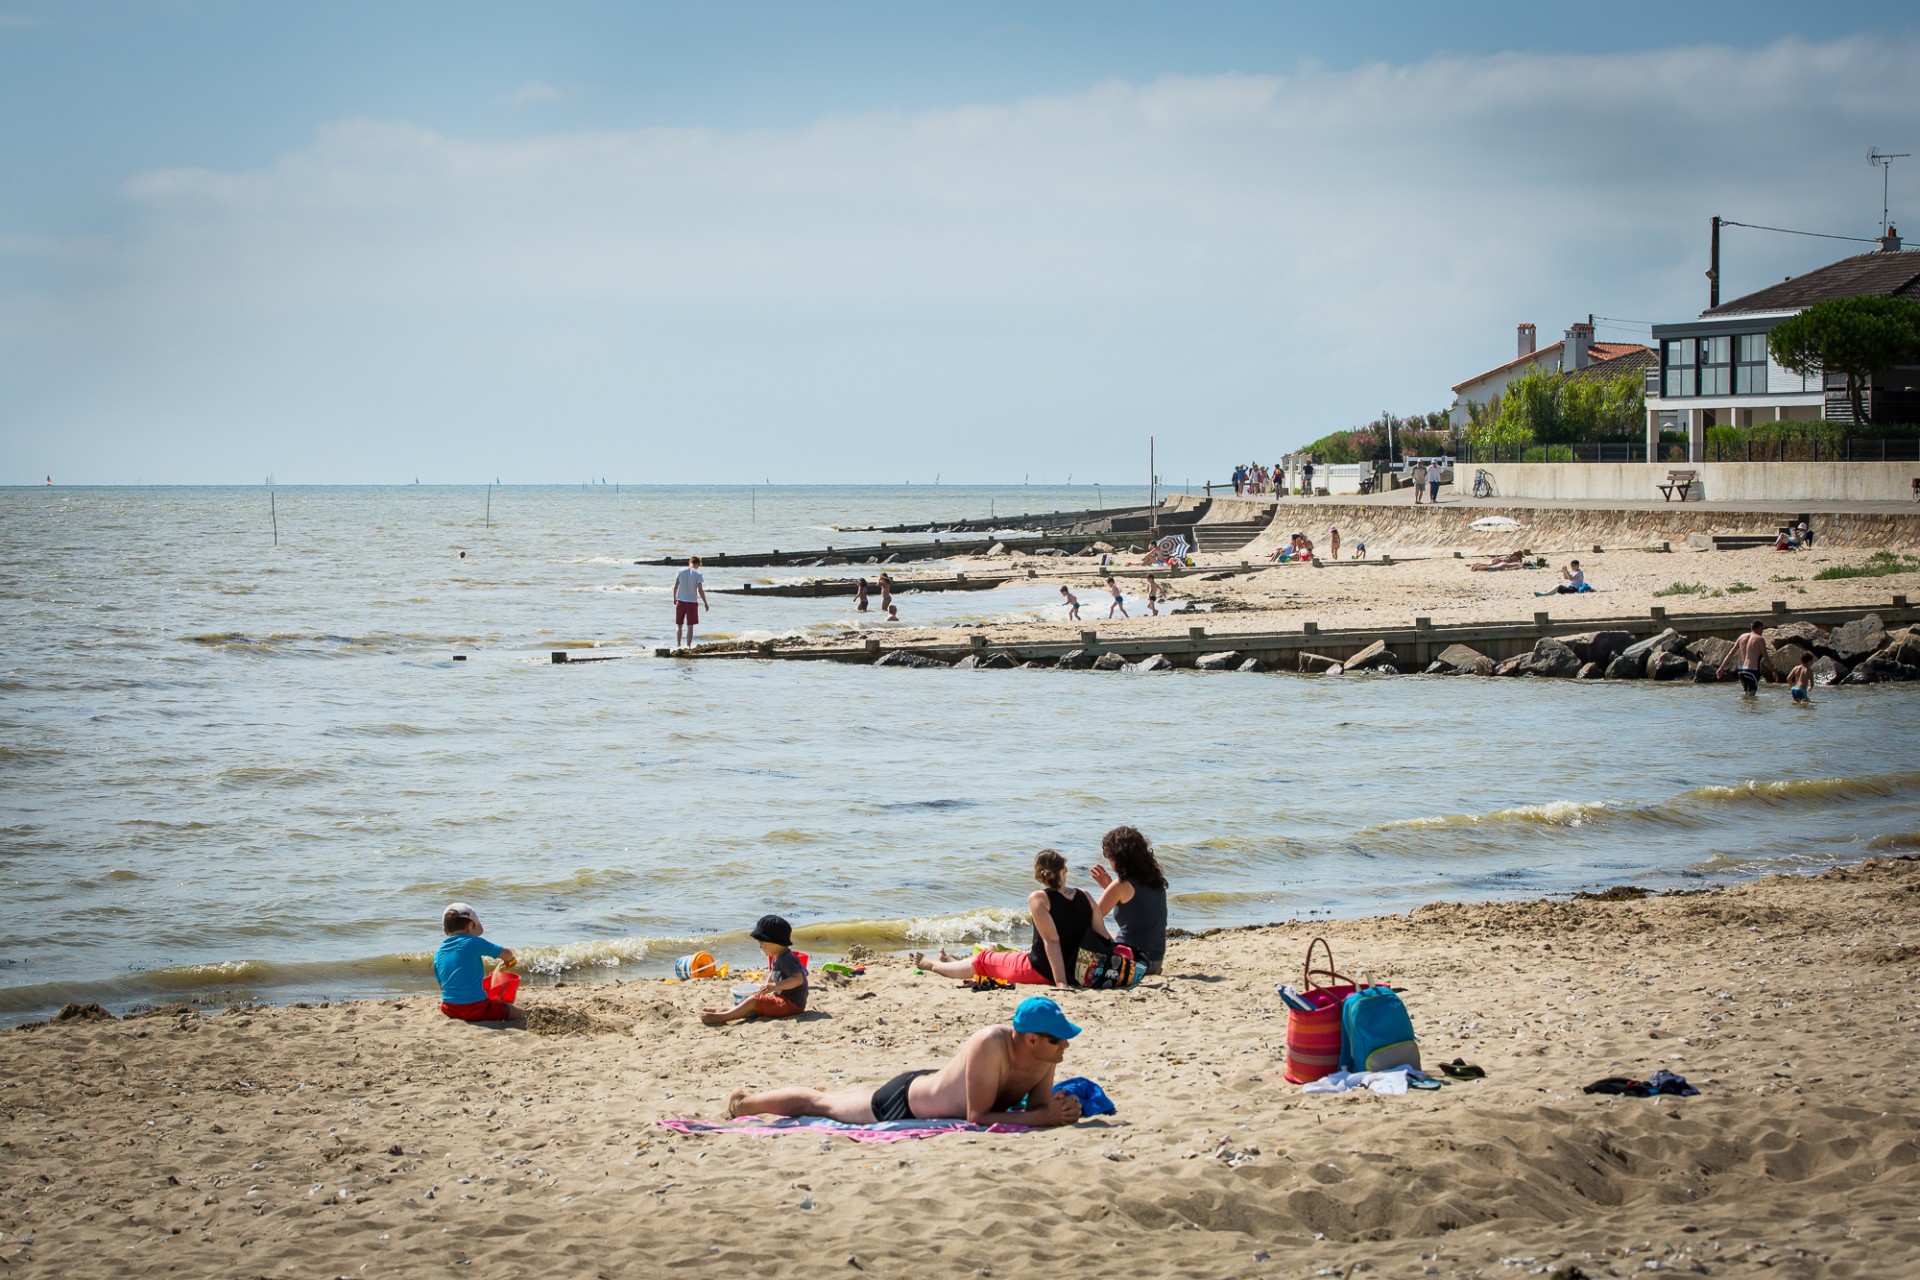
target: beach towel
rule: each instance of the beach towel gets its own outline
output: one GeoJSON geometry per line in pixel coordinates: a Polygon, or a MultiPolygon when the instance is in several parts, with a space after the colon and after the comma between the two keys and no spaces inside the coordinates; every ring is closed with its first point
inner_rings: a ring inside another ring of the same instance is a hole
{"type": "Polygon", "coordinates": [[[1381,1071],[1336,1071],[1304,1084],[1301,1092],[1312,1094],[1332,1094],[1365,1087],[1378,1095],[1404,1095],[1410,1088],[1435,1089],[1443,1084],[1414,1067],[1401,1066],[1381,1071]]]}
{"type": "Polygon", "coordinates": [[[1023,1133],[1031,1131],[1029,1126],[1003,1125],[982,1126],[959,1120],[937,1119],[928,1120],[914,1119],[858,1125],[841,1122],[824,1117],[783,1117],[751,1116],[724,1122],[711,1122],[688,1118],[661,1118],[657,1123],[663,1127],[687,1134],[722,1133],[761,1135],[814,1132],[837,1134],[858,1142],[881,1144],[926,1138],[951,1133],[1023,1133]]]}

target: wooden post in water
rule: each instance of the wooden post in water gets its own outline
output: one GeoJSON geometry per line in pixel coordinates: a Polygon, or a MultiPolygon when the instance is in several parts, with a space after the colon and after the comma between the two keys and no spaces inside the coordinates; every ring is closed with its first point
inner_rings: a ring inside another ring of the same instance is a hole
{"type": "Polygon", "coordinates": [[[277,496],[270,491],[270,513],[273,529],[273,542],[276,547],[278,542],[277,531],[277,496]]]}
{"type": "Polygon", "coordinates": [[[490,529],[490,512],[491,490],[493,486],[490,483],[487,490],[486,507],[486,520],[485,527],[490,529]]]}

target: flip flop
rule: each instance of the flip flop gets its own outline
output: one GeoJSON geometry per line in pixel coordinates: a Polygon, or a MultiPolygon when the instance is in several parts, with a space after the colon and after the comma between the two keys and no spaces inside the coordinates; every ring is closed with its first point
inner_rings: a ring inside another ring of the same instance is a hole
{"type": "Polygon", "coordinates": [[[1438,1063],[1441,1072],[1450,1077],[1464,1080],[1485,1078],[1486,1073],[1483,1068],[1466,1062],[1462,1059],[1457,1058],[1449,1062],[1438,1063]]]}

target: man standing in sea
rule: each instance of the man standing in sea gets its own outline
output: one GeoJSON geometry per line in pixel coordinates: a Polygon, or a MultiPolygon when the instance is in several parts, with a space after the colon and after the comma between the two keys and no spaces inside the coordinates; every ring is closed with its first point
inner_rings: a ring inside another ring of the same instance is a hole
{"type": "Polygon", "coordinates": [[[691,647],[694,641],[694,630],[701,608],[711,608],[705,592],[700,556],[691,556],[687,566],[676,575],[674,589],[675,615],[675,647],[691,647]],[[683,627],[685,639],[681,639],[683,627]]]}

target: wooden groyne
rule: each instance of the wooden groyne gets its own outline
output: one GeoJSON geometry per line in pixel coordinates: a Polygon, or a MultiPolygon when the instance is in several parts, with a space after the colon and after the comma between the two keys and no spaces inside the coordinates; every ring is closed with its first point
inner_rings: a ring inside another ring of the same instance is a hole
{"type": "Polygon", "coordinates": [[[889,526],[835,526],[847,532],[944,534],[1017,530],[1051,531],[1080,529],[1130,517],[1151,515],[1155,509],[1147,504],[1122,507],[1087,509],[1046,513],[1023,513],[1019,516],[972,518],[941,522],[935,521],[889,526]]]}
{"type": "MultiPolygon", "coordinates": [[[[788,583],[744,584],[739,587],[713,589],[716,594],[794,597],[808,598],[857,595],[858,578],[831,578],[788,583]]],[[[1010,582],[1037,576],[1030,571],[1024,573],[974,574],[959,573],[949,576],[898,578],[893,585],[894,593],[945,591],[973,591],[993,589],[1010,582]]],[[[869,593],[878,598],[878,587],[869,582],[869,593]]]]}
{"type": "Polygon", "coordinates": [[[805,643],[769,642],[702,646],[692,650],[655,649],[655,656],[697,659],[768,659],[871,664],[892,651],[916,654],[950,664],[971,656],[977,659],[1004,654],[1011,662],[1049,664],[1077,651],[1092,656],[1115,654],[1131,662],[1158,655],[1176,667],[1190,667],[1209,654],[1236,652],[1282,670],[1300,669],[1302,654],[1318,660],[1343,661],[1382,641],[1408,670],[1422,669],[1451,644],[1464,644],[1497,661],[1531,651],[1542,638],[1621,630],[1640,638],[1654,637],[1670,627],[1691,638],[1737,638],[1757,616],[1775,625],[1799,621],[1830,628],[1875,611],[1889,628],[1920,622],[1920,611],[1910,606],[1905,595],[1893,595],[1890,606],[1847,605],[1828,608],[1790,609],[1785,601],[1773,601],[1767,610],[1675,611],[1656,605],[1643,614],[1554,620],[1548,610],[1535,611],[1530,620],[1437,624],[1422,616],[1401,624],[1322,630],[1315,621],[1303,621],[1299,628],[1255,632],[1211,631],[1204,625],[1191,625],[1185,635],[1104,635],[1094,628],[1040,639],[998,642],[977,631],[956,638],[902,644],[867,635],[858,643],[805,643]]]}
{"type": "MultiPolygon", "coordinates": [[[[702,555],[703,568],[752,567],[801,567],[898,563],[946,559],[955,556],[984,554],[997,545],[1011,552],[1050,550],[1072,553],[1096,540],[1094,536],[1035,535],[1030,537],[937,539],[915,542],[881,542],[875,545],[846,547],[827,546],[823,548],[798,551],[773,550],[761,553],[715,553],[702,555]]],[[[685,565],[685,555],[633,562],[640,566],[669,567],[685,565]]]]}

